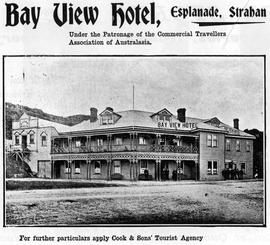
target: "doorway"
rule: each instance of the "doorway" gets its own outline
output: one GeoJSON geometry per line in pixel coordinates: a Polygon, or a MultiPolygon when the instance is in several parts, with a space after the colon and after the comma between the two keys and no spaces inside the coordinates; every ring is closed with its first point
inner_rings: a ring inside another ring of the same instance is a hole
{"type": "Polygon", "coordinates": [[[26,149],[27,147],[27,135],[22,135],[22,149],[26,149]]]}
{"type": "Polygon", "coordinates": [[[169,180],[169,166],[168,161],[161,161],[161,180],[169,180]]]}
{"type": "Polygon", "coordinates": [[[55,167],[55,177],[56,179],[60,179],[61,175],[61,164],[58,163],[58,165],[56,162],[55,167]]]}

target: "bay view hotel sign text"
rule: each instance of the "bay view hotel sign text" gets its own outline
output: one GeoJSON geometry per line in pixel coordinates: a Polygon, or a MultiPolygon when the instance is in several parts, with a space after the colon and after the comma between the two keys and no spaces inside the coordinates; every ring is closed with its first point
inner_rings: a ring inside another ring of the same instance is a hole
{"type": "Polygon", "coordinates": [[[233,127],[225,124],[216,117],[208,119],[203,119],[187,117],[185,108],[178,109],[175,116],[165,108],[155,113],[146,111],[132,110],[115,112],[110,106],[100,113],[96,108],[90,108],[90,114],[89,119],[73,126],[67,126],[54,122],[35,117],[24,113],[19,120],[13,123],[13,141],[12,146],[13,150],[30,152],[30,156],[25,160],[31,168],[39,177],[63,179],[102,179],[109,180],[114,179],[137,180],[182,180],[186,179],[199,180],[223,180],[222,170],[227,169],[237,169],[243,173],[243,178],[253,178],[253,136],[239,130],[239,120],[235,118],[233,127]]]}

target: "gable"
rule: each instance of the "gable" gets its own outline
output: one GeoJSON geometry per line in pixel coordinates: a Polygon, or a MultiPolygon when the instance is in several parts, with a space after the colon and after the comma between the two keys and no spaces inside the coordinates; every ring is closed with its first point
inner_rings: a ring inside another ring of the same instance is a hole
{"type": "Polygon", "coordinates": [[[220,127],[218,126],[222,123],[221,122],[217,117],[213,117],[215,118],[211,118],[210,120],[205,121],[205,123],[209,124],[216,127],[220,127]]]}
{"type": "Polygon", "coordinates": [[[114,110],[111,109],[106,109],[98,115],[100,115],[100,124],[102,125],[113,124],[117,122],[121,117],[122,116],[112,111],[114,110]]]}
{"type": "Polygon", "coordinates": [[[151,117],[153,117],[157,115],[172,116],[173,114],[165,108],[151,115],[151,117]]]}

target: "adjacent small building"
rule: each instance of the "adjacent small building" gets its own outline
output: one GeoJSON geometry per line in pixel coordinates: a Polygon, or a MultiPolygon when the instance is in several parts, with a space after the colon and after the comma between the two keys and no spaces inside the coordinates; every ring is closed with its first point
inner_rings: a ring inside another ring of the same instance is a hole
{"type": "Polygon", "coordinates": [[[22,115],[19,121],[13,122],[12,141],[12,150],[17,151],[31,151],[30,156],[27,161],[33,172],[36,172],[39,177],[58,179],[100,179],[109,180],[113,179],[136,180],[175,180],[179,181],[188,179],[195,180],[220,180],[224,179],[223,169],[233,170],[237,169],[243,173],[243,178],[253,178],[253,141],[256,137],[239,130],[239,119],[234,119],[232,127],[222,122],[216,117],[208,119],[203,119],[187,117],[185,108],[178,109],[175,115],[165,108],[157,112],[150,112],[135,110],[131,110],[115,112],[110,106],[99,114],[97,108],[90,108],[90,119],[73,126],[67,126],[25,114],[22,115]]]}

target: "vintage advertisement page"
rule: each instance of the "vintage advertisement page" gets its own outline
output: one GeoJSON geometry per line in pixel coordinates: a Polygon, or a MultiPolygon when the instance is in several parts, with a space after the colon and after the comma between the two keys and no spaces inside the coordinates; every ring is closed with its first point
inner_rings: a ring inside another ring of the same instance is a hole
{"type": "Polygon", "coordinates": [[[266,244],[270,243],[268,191],[269,130],[267,126],[270,32],[269,15],[270,6],[268,0],[203,0],[117,0],[3,0],[0,4],[1,106],[1,137],[0,200],[1,204],[0,221],[0,244],[169,244],[266,244]]]}

